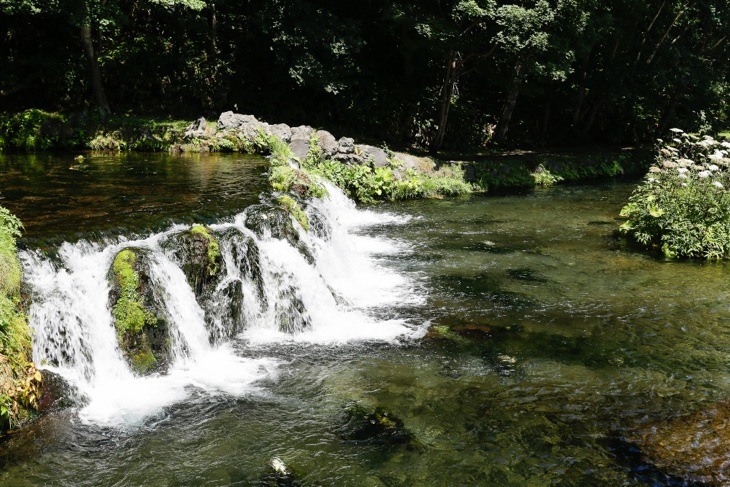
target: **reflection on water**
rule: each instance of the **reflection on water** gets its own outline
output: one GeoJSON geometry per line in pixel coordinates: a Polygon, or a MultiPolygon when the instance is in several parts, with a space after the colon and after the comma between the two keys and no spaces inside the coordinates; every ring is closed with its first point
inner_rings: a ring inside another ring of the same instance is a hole
{"type": "Polygon", "coordinates": [[[68,485],[261,485],[272,457],[279,457],[306,485],[437,486],[468,485],[686,485],[646,465],[623,438],[653,422],[688,413],[727,398],[729,390],[730,311],[728,303],[727,263],[669,263],[625,248],[613,235],[617,214],[633,188],[630,183],[556,188],[525,195],[407,202],[377,208],[413,217],[407,224],[369,228],[366,233],[398,238],[415,250],[381,257],[381,264],[419,278],[426,305],[405,304],[381,310],[384,316],[403,316],[414,324],[430,322],[436,331],[419,340],[403,344],[338,346],[235,343],[239,356],[272,357],[284,364],[280,378],[264,386],[261,396],[242,398],[191,394],[189,402],[173,406],[132,432],[80,425],[74,416],[59,414],[22,431],[3,445],[1,481],[10,485],[56,484],[68,485]],[[413,445],[352,444],[340,436],[342,408],[352,400],[368,408],[379,406],[400,418],[417,439],[413,445]]]}
{"type": "Polygon", "coordinates": [[[182,155],[129,153],[108,155],[92,153],[79,162],[73,155],[0,155],[0,204],[7,207],[24,222],[27,239],[50,241],[76,240],[88,237],[91,232],[112,233],[116,235],[151,232],[176,223],[206,222],[218,217],[233,215],[257,200],[257,196],[264,187],[265,160],[259,157],[228,154],[188,154],[182,155]]]}

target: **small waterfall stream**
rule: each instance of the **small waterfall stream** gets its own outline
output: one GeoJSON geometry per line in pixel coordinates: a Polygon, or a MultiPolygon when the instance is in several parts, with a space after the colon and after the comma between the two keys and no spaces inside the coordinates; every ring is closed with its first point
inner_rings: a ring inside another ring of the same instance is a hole
{"type": "Polygon", "coordinates": [[[210,225],[208,230],[218,239],[223,264],[221,274],[202,295],[190,286],[179,257],[179,235],[191,229],[180,225],[146,238],[98,243],[64,243],[54,258],[29,250],[21,255],[33,302],[29,312],[34,335],[34,361],[62,375],[87,399],[79,414],[84,421],[108,425],[134,424],[191,395],[196,389],[211,393],[244,394],[256,391],[261,380],[275,377],[281,365],[271,358],[245,358],[236,353],[236,348],[290,342],[336,345],[359,340],[389,341],[422,335],[424,329],[389,311],[387,317],[377,310],[396,304],[419,304],[421,299],[413,278],[379,266],[376,256],[410,251],[398,241],[358,235],[357,228],[379,224],[403,224],[407,219],[360,209],[334,186],[328,185],[329,197],[309,202],[306,210],[312,225],[307,233],[287,215],[286,227],[295,231],[284,232],[277,225],[272,203],[255,204],[230,220],[210,225]],[[127,247],[143,254],[156,305],[161,309],[169,328],[170,364],[164,372],[142,377],[133,374],[118,344],[110,306],[110,269],[115,256],[127,247]]]}

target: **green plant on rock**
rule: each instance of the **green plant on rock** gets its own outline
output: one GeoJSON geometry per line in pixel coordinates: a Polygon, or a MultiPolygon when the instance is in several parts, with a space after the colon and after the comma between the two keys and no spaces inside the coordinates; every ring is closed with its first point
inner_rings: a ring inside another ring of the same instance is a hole
{"type": "Polygon", "coordinates": [[[531,175],[534,181],[534,184],[538,186],[548,187],[556,184],[563,180],[563,178],[552,173],[541,164],[535,169],[531,175]]]}
{"type": "Polygon", "coordinates": [[[620,228],[621,232],[629,236],[641,245],[661,252],[668,258],[693,258],[722,259],[730,257],[730,193],[727,188],[730,183],[730,144],[716,141],[708,137],[701,139],[674,129],[675,136],[671,142],[659,147],[656,165],[651,167],[642,184],[637,187],[620,214],[628,219],[620,228]]]}
{"type": "Polygon", "coordinates": [[[191,232],[203,236],[207,241],[207,263],[208,261],[207,269],[208,275],[215,276],[218,272],[220,267],[221,255],[219,243],[215,237],[211,235],[209,230],[205,227],[201,225],[195,225],[191,228],[191,232]]]}
{"type": "Polygon", "coordinates": [[[100,134],[95,137],[89,143],[89,148],[95,151],[102,151],[119,152],[125,150],[127,146],[127,142],[123,140],[118,132],[113,132],[106,134],[100,134]]]}
{"type": "Polygon", "coordinates": [[[21,307],[20,302],[21,267],[17,257],[16,239],[21,235],[22,223],[4,207],[0,207],[0,429],[7,430],[27,418],[37,409],[42,377],[31,361],[31,337],[26,316],[21,307]]]}
{"type": "Polygon", "coordinates": [[[274,190],[282,193],[293,192],[302,196],[321,198],[327,196],[327,190],[315,177],[306,171],[294,168],[288,165],[279,165],[270,167],[269,176],[269,182],[274,190]]]}
{"type": "Polygon", "coordinates": [[[308,216],[296,201],[288,195],[281,195],[276,198],[276,202],[282,207],[288,211],[292,216],[302,227],[306,232],[310,229],[308,216]]]}
{"type": "Polygon", "coordinates": [[[145,327],[153,327],[158,323],[155,315],[145,308],[138,290],[140,277],[135,267],[137,256],[135,252],[129,249],[125,249],[118,253],[114,260],[113,267],[113,275],[119,290],[119,296],[112,310],[118,340],[133,369],[140,374],[144,374],[153,368],[157,362],[147,336],[143,331],[145,327]]]}
{"type": "Polygon", "coordinates": [[[272,134],[267,134],[263,129],[259,129],[258,133],[254,141],[254,145],[258,152],[269,156],[271,166],[282,166],[289,165],[294,156],[292,151],[289,145],[277,136],[272,134]]]}
{"type": "Polygon", "coordinates": [[[119,287],[120,295],[112,311],[118,336],[121,340],[127,335],[135,335],[141,332],[144,325],[156,325],[156,317],[145,308],[138,291],[139,283],[139,274],[134,268],[137,258],[136,252],[126,249],[119,252],[114,260],[113,267],[114,277],[119,287]]]}

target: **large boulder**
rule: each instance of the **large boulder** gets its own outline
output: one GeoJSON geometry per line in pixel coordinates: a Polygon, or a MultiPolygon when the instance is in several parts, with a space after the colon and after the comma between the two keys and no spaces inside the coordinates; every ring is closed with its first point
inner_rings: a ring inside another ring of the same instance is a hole
{"type": "Polygon", "coordinates": [[[314,131],[314,129],[310,126],[301,125],[303,126],[293,127],[291,129],[291,141],[299,140],[303,140],[308,141],[314,131]]]}
{"type": "Polygon", "coordinates": [[[302,139],[295,139],[291,141],[290,146],[293,156],[301,161],[305,160],[309,154],[310,148],[310,144],[308,140],[302,139]]]}
{"type": "Polygon", "coordinates": [[[275,124],[273,125],[269,125],[265,127],[265,130],[268,135],[272,135],[277,137],[285,143],[289,143],[292,139],[292,130],[288,125],[284,124],[275,124]]]}
{"type": "Polygon", "coordinates": [[[351,154],[355,152],[354,139],[346,137],[342,137],[338,142],[337,152],[343,154],[351,154]]]}
{"type": "Polygon", "coordinates": [[[201,117],[189,125],[186,129],[184,137],[189,139],[196,138],[204,137],[208,135],[207,126],[207,120],[203,117],[201,117]]]}
{"type": "Polygon", "coordinates": [[[38,410],[42,413],[46,413],[62,409],[73,407],[82,407],[88,403],[88,398],[81,393],[78,388],[69,383],[64,377],[50,370],[42,370],[42,393],[38,401],[38,410]]]}
{"type": "Polygon", "coordinates": [[[251,230],[260,238],[270,237],[287,241],[303,255],[308,262],[313,263],[314,259],[311,252],[301,240],[298,232],[293,222],[290,210],[280,206],[274,207],[262,204],[249,207],[246,213],[246,217],[245,226],[251,230]]]}
{"type": "Polygon", "coordinates": [[[145,375],[166,370],[169,363],[170,355],[168,323],[165,314],[155,299],[148,271],[147,256],[140,250],[128,248],[121,251],[115,256],[109,278],[111,282],[109,300],[117,336],[121,349],[131,368],[139,375],[145,375]]]}
{"type": "Polygon", "coordinates": [[[224,263],[221,255],[218,241],[208,228],[196,224],[189,230],[175,234],[167,241],[162,246],[170,249],[174,258],[180,266],[196,296],[200,297],[206,292],[210,292],[212,287],[214,288],[219,276],[224,273],[223,269],[224,263]]]}
{"type": "Polygon", "coordinates": [[[339,145],[337,141],[334,136],[330,133],[326,131],[317,131],[315,134],[317,138],[319,146],[320,146],[326,156],[330,156],[336,153],[339,145]]]}
{"type": "Polygon", "coordinates": [[[730,486],[730,401],[725,401],[708,407],[692,414],[675,418],[668,421],[653,423],[633,437],[626,438],[629,442],[638,446],[645,460],[659,468],[666,473],[684,478],[692,482],[700,482],[705,485],[730,486]]]}
{"type": "Polygon", "coordinates": [[[358,145],[355,152],[360,154],[363,159],[374,167],[385,167],[389,165],[389,159],[387,154],[384,149],[368,145],[358,145]]]}
{"type": "Polygon", "coordinates": [[[338,152],[332,156],[332,159],[344,165],[361,165],[365,163],[365,159],[361,156],[355,153],[340,153],[338,152]]]}
{"type": "Polygon", "coordinates": [[[252,115],[244,115],[235,113],[231,111],[228,111],[221,114],[217,122],[217,127],[219,131],[230,130],[235,130],[247,125],[261,123],[252,115]]]}

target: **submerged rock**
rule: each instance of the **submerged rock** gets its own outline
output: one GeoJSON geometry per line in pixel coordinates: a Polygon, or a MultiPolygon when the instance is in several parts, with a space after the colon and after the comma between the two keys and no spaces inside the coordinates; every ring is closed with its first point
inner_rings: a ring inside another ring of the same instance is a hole
{"type": "Polygon", "coordinates": [[[343,414],[344,423],[341,433],[343,439],[361,444],[371,444],[396,445],[412,443],[415,436],[405,427],[403,421],[399,418],[379,407],[369,411],[357,403],[351,403],[344,407],[343,414]]]}
{"type": "Polygon", "coordinates": [[[626,438],[629,442],[638,446],[645,460],[669,474],[709,485],[723,486],[730,485],[730,400],[706,408],[690,415],[675,418],[666,422],[659,422],[651,425],[634,437],[626,438]]]}
{"type": "Polygon", "coordinates": [[[72,407],[80,407],[86,405],[88,400],[79,390],[78,388],[72,385],[62,376],[50,370],[42,370],[42,393],[38,401],[38,410],[42,413],[46,413],[57,410],[72,407]]]}
{"type": "Polygon", "coordinates": [[[110,274],[111,287],[109,299],[118,341],[121,349],[130,366],[137,374],[144,375],[166,369],[170,355],[168,324],[163,311],[156,301],[151,285],[145,256],[141,251],[134,249],[125,249],[116,254],[110,274]]]}
{"type": "Polygon", "coordinates": [[[297,480],[297,476],[290,467],[285,464],[279,457],[274,457],[269,464],[266,472],[255,485],[263,487],[297,487],[302,484],[297,480]]]}

